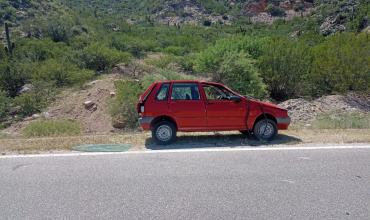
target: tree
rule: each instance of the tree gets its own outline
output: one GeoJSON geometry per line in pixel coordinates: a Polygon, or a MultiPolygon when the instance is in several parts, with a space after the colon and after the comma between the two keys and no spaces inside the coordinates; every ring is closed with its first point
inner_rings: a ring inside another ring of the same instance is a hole
{"type": "Polygon", "coordinates": [[[343,33],[328,37],[323,43],[322,43],[313,48],[313,57],[314,59],[312,67],[312,87],[311,92],[315,95],[319,95],[331,93],[341,93],[349,91],[364,91],[369,90],[370,86],[370,39],[367,33],[360,34],[348,33],[343,33]]]}
{"type": "Polygon", "coordinates": [[[213,77],[217,81],[223,82],[235,90],[242,94],[254,97],[261,98],[266,95],[265,85],[263,82],[259,72],[255,65],[255,61],[242,52],[227,52],[224,56],[220,66],[217,72],[213,77]]]}
{"type": "Polygon", "coordinates": [[[286,38],[273,38],[263,48],[263,54],[259,59],[259,65],[264,81],[268,86],[271,97],[279,101],[304,95],[305,89],[307,85],[306,82],[307,77],[309,77],[312,60],[310,53],[310,49],[302,42],[295,42],[286,38]]]}

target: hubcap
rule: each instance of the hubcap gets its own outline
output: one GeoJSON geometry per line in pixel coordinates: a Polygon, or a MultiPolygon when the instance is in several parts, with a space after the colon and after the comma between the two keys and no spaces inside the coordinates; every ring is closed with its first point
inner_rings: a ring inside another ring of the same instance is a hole
{"type": "Polygon", "coordinates": [[[156,135],[159,140],[163,141],[167,141],[171,139],[172,135],[172,128],[171,130],[170,126],[166,125],[161,125],[161,126],[157,128],[156,135]]]}
{"type": "Polygon", "coordinates": [[[272,136],[274,132],[274,128],[272,124],[267,122],[260,126],[260,128],[258,130],[259,135],[264,137],[267,138],[271,137],[272,136]]]}

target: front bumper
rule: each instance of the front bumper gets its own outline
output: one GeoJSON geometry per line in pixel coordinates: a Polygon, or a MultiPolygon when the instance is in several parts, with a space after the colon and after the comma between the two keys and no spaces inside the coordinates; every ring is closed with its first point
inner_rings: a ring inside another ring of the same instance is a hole
{"type": "Polygon", "coordinates": [[[154,117],[144,116],[139,118],[139,123],[141,127],[145,130],[150,130],[152,121],[153,121],[154,117]]]}

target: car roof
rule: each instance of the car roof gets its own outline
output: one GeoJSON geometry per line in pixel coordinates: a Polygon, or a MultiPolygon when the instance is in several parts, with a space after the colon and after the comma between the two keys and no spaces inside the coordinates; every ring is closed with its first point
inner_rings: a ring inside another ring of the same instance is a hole
{"type": "Polygon", "coordinates": [[[196,80],[166,80],[164,81],[158,81],[155,83],[198,83],[207,84],[214,85],[223,86],[222,84],[213,82],[202,81],[196,80]]]}

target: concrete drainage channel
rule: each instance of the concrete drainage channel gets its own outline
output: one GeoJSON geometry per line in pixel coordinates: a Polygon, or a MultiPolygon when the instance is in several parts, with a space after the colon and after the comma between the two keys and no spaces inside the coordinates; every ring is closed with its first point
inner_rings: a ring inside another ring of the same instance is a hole
{"type": "Polygon", "coordinates": [[[125,152],[129,150],[132,146],[128,144],[90,144],[86,145],[82,145],[76,146],[72,148],[74,151],[87,152],[125,152]]]}

